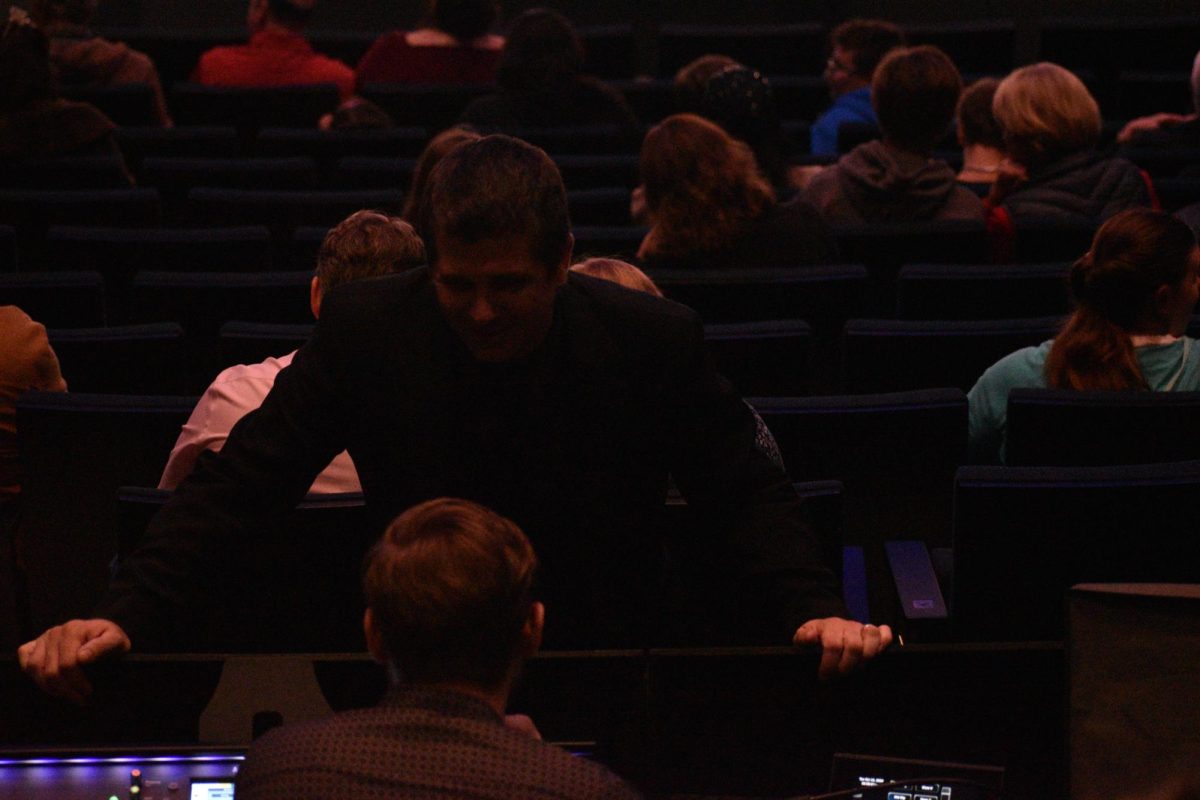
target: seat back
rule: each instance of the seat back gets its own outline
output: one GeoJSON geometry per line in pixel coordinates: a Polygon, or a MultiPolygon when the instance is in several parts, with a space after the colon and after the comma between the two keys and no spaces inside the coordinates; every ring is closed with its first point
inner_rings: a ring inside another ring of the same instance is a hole
{"type": "Polygon", "coordinates": [[[1031,218],[1022,218],[1014,222],[1013,261],[1020,263],[1073,262],[1089,250],[1099,222],[1069,222],[1031,218]]]}
{"type": "Polygon", "coordinates": [[[107,584],[110,562],[117,551],[116,489],[125,484],[156,485],[171,449],[196,400],[186,397],[97,395],[78,393],[27,393],[18,398],[16,412],[19,447],[24,470],[22,485],[22,515],[17,528],[29,594],[30,622],[37,631],[69,619],[87,617],[107,584]]]}
{"type": "Polygon", "coordinates": [[[133,277],[138,271],[264,271],[272,269],[272,255],[269,231],[260,226],[194,229],[155,228],[138,229],[53,226],[46,235],[47,267],[58,270],[93,270],[102,273],[109,302],[110,319],[116,323],[128,319],[128,300],[133,277]]]}
{"type": "Polygon", "coordinates": [[[0,186],[6,189],[49,190],[128,189],[130,185],[130,177],[121,158],[114,155],[97,156],[73,156],[38,158],[6,161],[0,175],[0,186]]]}
{"type": "MultiPolygon", "coordinates": [[[[753,587],[734,586],[728,567],[728,542],[718,524],[710,524],[679,498],[671,498],[664,507],[660,527],[665,550],[665,592],[661,619],[657,625],[655,646],[728,643],[745,644],[757,642],[772,644],[778,642],[778,633],[759,629],[750,618],[763,616],[747,610],[746,603],[752,604],[762,599],[754,595],[753,587]]],[[[840,574],[842,565],[843,513],[842,485],[836,481],[810,481],[793,484],[820,548],[821,558],[832,573],[840,574]]]]}
{"type": "Polygon", "coordinates": [[[151,157],[198,158],[233,158],[241,154],[241,147],[235,128],[228,126],[194,126],[169,128],[119,128],[115,133],[118,144],[130,168],[138,175],[143,159],[151,157]]]}
{"type": "Polygon", "coordinates": [[[632,262],[636,260],[636,254],[648,230],[644,227],[629,225],[616,225],[602,226],[573,226],[572,233],[575,238],[574,257],[578,260],[589,257],[613,257],[632,262]]]}
{"type": "Polygon", "coordinates": [[[183,215],[189,190],[198,186],[282,191],[313,189],[316,184],[316,162],[309,157],[275,158],[205,158],[147,157],[141,165],[140,183],[158,188],[169,215],[179,219],[183,215]]]}
{"type": "Polygon", "coordinates": [[[16,230],[23,268],[30,270],[41,267],[44,262],[44,241],[47,228],[53,225],[69,225],[127,227],[156,227],[161,221],[161,203],[157,191],[150,189],[109,189],[105,190],[0,190],[0,224],[9,224],[16,230]]]}
{"type": "Polygon", "coordinates": [[[1200,461],[1167,464],[1108,467],[965,467],[956,473],[954,509],[954,571],[951,613],[956,638],[991,641],[1061,639],[1064,633],[1064,594],[1071,585],[1082,582],[1200,582],[1200,564],[1195,557],[1195,510],[1200,500],[1200,461]]]}
{"type": "Polygon", "coordinates": [[[5,272],[14,271],[17,267],[16,236],[15,230],[11,226],[5,225],[0,225],[0,272],[5,272]]]}
{"type": "Polygon", "coordinates": [[[1200,392],[1087,392],[1047,389],[1015,389],[1009,394],[1006,429],[1006,463],[1014,466],[1025,465],[1092,466],[1147,463],[1200,459],[1200,392]]]}
{"type": "Polygon", "coordinates": [[[321,116],[336,109],[339,101],[339,91],[335,84],[321,84],[258,88],[239,88],[211,87],[188,83],[174,85],[170,94],[171,106],[176,123],[180,125],[208,125],[233,126],[245,135],[251,135],[266,126],[289,127],[314,127],[321,116]]]}
{"type": "Polygon", "coordinates": [[[152,394],[182,394],[186,392],[188,373],[182,328],[174,323],[78,329],[55,328],[47,331],[49,341],[57,356],[62,374],[72,392],[106,393],[143,395],[152,394]]]}
{"type": "Polygon", "coordinates": [[[238,364],[254,364],[271,357],[277,358],[302,346],[311,335],[314,327],[311,323],[301,324],[256,323],[240,321],[230,321],[222,325],[219,332],[220,339],[219,352],[220,361],[218,366],[222,368],[238,364]]]}
{"type": "Polygon", "coordinates": [[[845,326],[844,347],[845,386],[849,392],[889,392],[952,386],[968,392],[985,370],[1002,357],[1020,348],[1039,344],[1053,337],[1062,325],[1059,317],[1034,319],[945,321],[875,320],[849,320],[845,326]]]}
{"type": "Polygon", "coordinates": [[[125,83],[107,86],[61,86],[61,93],[65,98],[78,102],[88,103],[96,107],[120,127],[150,126],[159,126],[161,122],[158,115],[157,103],[152,86],[145,83],[125,83]]]}
{"type": "Polygon", "coordinates": [[[767,74],[819,74],[824,67],[823,56],[826,46],[826,30],[818,23],[799,23],[760,25],[672,23],[663,25],[659,31],[658,44],[660,74],[670,75],[700,56],[712,53],[724,53],[741,63],[749,64],[767,74]]]}
{"type": "Polygon", "coordinates": [[[332,227],[354,212],[363,209],[374,209],[389,213],[400,213],[404,197],[403,192],[398,190],[339,191],[283,191],[231,189],[195,188],[189,192],[189,212],[195,222],[220,225],[262,225],[268,227],[277,243],[287,244],[295,227],[321,225],[332,227]]]}
{"type": "Polygon", "coordinates": [[[907,265],[898,274],[896,314],[900,319],[921,320],[1015,319],[1066,314],[1069,309],[1067,274],[1070,265],[1061,261],[1042,264],[973,265],[955,264],[931,264],[907,265]]]}
{"type": "Polygon", "coordinates": [[[630,190],[618,187],[572,190],[566,194],[572,222],[590,226],[626,226],[632,224],[630,209],[630,190]]]}
{"type": "Polygon", "coordinates": [[[860,265],[832,265],[789,268],[708,270],[655,270],[650,275],[667,297],[694,308],[706,323],[738,322],[800,318],[810,323],[818,334],[830,334],[839,330],[847,318],[861,312],[867,288],[867,270],[860,265]]]}
{"type": "Polygon", "coordinates": [[[360,88],[359,94],[384,109],[398,126],[420,126],[432,131],[439,131],[454,125],[471,100],[495,90],[495,86],[448,85],[442,86],[369,83],[360,88]]]}
{"type": "MultiPolygon", "coordinates": [[[[310,495],[292,511],[258,529],[251,541],[239,541],[237,552],[228,553],[228,569],[212,578],[212,604],[187,614],[188,641],[178,642],[178,649],[201,652],[359,652],[364,646],[361,630],[363,603],[360,586],[363,555],[381,533],[370,527],[361,494],[310,495]]],[[[125,486],[116,493],[120,523],[119,554],[124,557],[141,543],[152,518],[172,495],[167,491],[125,486]]]]}
{"type": "Polygon", "coordinates": [[[812,329],[806,322],[799,320],[778,320],[748,323],[716,324],[705,326],[705,345],[718,371],[731,382],[740,395],[789,396],[809,393],[813,385],[810,362],[812,354],[812,329]]]}
{"type": "Polygon", "coordinates": [[[965,460],[967,439],[967,406],[964,394],[954,388],[890,394],[788,398],[747,398],[777,439],[789,475],[795,480],[839,480],[844,486],[846,517],[846,541],[850,544],[869,544],[892,538],[920,539],[935,547],[949,543],[950,503],[954,470],[965,460]]]}
{"type": "Polygon", "coordinates": [[[16,305],[26,312],[31,318],[49,327],[87,327],[104,325],[106,320],[106,304],[103,278],[98,272],[42,272],[0,273],[0,305],[16,305]]]}

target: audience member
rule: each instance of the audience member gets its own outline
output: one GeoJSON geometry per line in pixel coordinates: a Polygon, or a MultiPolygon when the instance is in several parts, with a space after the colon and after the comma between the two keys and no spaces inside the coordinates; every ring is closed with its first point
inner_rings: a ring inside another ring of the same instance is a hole
{"type": "Polygon", "coordinates": [[[704,357],[701,320],[682,306],[569,271],[572,246],[565,188],[554,162],[541,150],[507,136],[489,136],[451,151],[434,170],[421,227],[431,267],[346,285],[325,298],[315,334],[280,376],[260,408],[243,418],[219,453],[205,453],[145,534],[143,545],[123,558],[95,618],[55,626],[19,649],[22,667],[45,689],[80,701],[91,689],[79,667],[106,654],[188,635],[173,628],[185,609],[198,608],[211,588],[206,565],[236,569],[236,554],[257,520],[286,513],[301,499],[319,470],[339,451],[348,450],[360,474],[369,516],[383,521],[420,502],[452,493],[488,504],[521,524],[545,559],[541,595],[558,610],[546,628],[546,641],[558,647],[637,645],[656,638],[661,548],[657,524],[669,475],[715,532],[702,549],[722,564],[721,604],[737,623],[737,640],[822,644],[821,675],[848,671],[889,645],[891,629],[850,622],[789,478],[756,445],[754,416],[704,357]]]}
{"type": "Polygon", "coordinates": [[[871,87],[875,68],[892,49],[904,46],[906,37],[899,27],[886,21],[870,19],[852,19],[837,26],[830,35],[831,52],[823,75],[834,102],[830,108],[818,117],[811,127],[811,152],[816,155],[834,156],[838,154],[838,129],[844,123],[878,124],[871,98],[871,87]]]}
{"type": "Polygon", "coordinates": [[[322,130],[387,130],[394,127],[394,122],[389,114],[377,104],[358,96],[354,96],[342,102],[335,111],[322,117],[317,126],[322,130]]]}
{"type": "Polygon", "coordinates": [[[152,89],[158,122],[168,128],[172,124],[156,67],[148,56],[121,43],[110,41],[94,34],[89,27],[100,0],[33,0],[31,6],[33,18],[49,38],[51,61],[56,71],[60,86],[85,88],[102,87],[130,84],[145,84],[152,89]]]}
{"type": "Polygon", "coordinates": [[[637,267],[619,259],[610,258],[592,257],[571,266],[572,271],[613,282],[632,290],[644,292],[662,298],[662,293],[649,276],[637,267]]]}
{"type": "Polygon", "coordinates": [[[700,105],[700,115],[720,125],[727,133],[749,145],[755,156],[759,171],[766,177],[780,198],[790,197],[795,191],[789,182],[788,166],[793,147],[783,132],[777,109],[773,91],[767,79],[758,72],[739,65],[732,65],[712,75],[705,85],[700,105]]]}
{"type": "Polygon", "coordinates": [[[935,145],[949,129],[962,86],[960,75],[953,63],[939,48],[928,46],[893,49],[876,68],[871,97],[883,139],[864,143],[812,177],[803,194],[829,223],[904,222],[927,220],[982,219],[982,203],[974,193],[957,183],[955,172],[943,161],[932,157],[935,145]]]}
{"type": "Polygon", "coordinates": [[[49,59],[49,46],[45,36],[20,9],[13,7],[0,41],[0,158],[11,159],[75,155],[120,155],[113,135],[116,125],[91,104],[67,101],[57,97],[56,86],[49,59]]]}
{"type": "Polygon", "coordinates": [[[1132,120],[1124,126],[1117,136],[1117,143],[1134,147],[1175,148],[1200,148],[1200,52],[1197,53],[1192,66],[1190,82],[1194,114],[1159,113],[1132,120]]]}
{"type": "MultiPolygon", "coordinates": [[[[354,213],[327,234],[318,253],[316,271],[311,283],[310,299],[313,316],[319,319],[322,299],[340,285],[357,280],[400,272],[425,263],[424,246],[412,227],[399,219],[366,210],[354,213]]],[[[173,489],[191,472],[197,458],[205,450],[220,451],[234,425],[247,413],[259,407],[271,389],[279,372],[290,365],[295,356],[293,352],[278,358],[270,358],[258,364],[232,366],[221,372],[201,397],[176,442],[159,483],[159,489],[173,489]]],[[[347,453],[341,452],[325,467],[309,489],[309,493],[320,494],[362,491],[354,465],[347,453]]]]}
{"type": "Polygon", "coordinates": [[[1009,162],[1002,166],[988,202],[1000,216],[1015,221],[1026,218],[1075,222],[1090,222],[1105,219],[1126,208],[1152,205],[1148,179],[1131,163],[1121,158],[1111,158],[1096,150],[1101,128],[1100,108],[1081,80],[1065,68],[1045,62],[1016,69],[999,84],[993,102],[993,112],[1002,129],[1009,162]]]}
{"type": "Polygon", "coordinates": [[[433,137],[426,145],[417,161],[401,217],[413,225],[418,225],[424,214],[424,200],[428,189],[429,179],[438,163],[449,153],[462,144],[480,139],[480,134],[468,128],[459,126],[448,129],[433,137]]]}
{"type": "Polygon", "coordinates": [[[571,23],[559,13],[548,9],[534,9],[523,13],[513,21],[500,60],[497,79],[499,92],[473,100],[464,111],[461,120],[481,129],[515,132],[528,127],[610,125],[623,129],[632,138],[639,134],[639,123],[620,92],[598,80],[581,74],[584,58],[583,44],[571,23]]]}
{"type": "Polygon", "coordinates": [[[380,797],[456,797],[485,798],[553,797],[565,800],[637,797],[636,792],[601,766],[541,742],[535,728],[520,729],[503,715],[523,663],[539,649],[546,611],[535,595],[536,556],[528,540],[514,522],[466,500],[443,498],[422,503],[396,518],[368,556],[362,585],[367,604],[363,625],[371,655],[388,666],[395,680],[379,706],[276,729],[255,742],[237,776],[238,800],[282,800],[318,796],[327,800],[373,800],[380,797]]]}
{"type": "Polygon", "coordinates": [[[192,82],[215,87],[269,87],[289,85],[332,83],[337,85],[344,100],[353,94],[355,84],[354,71],[341,61],[316,53],[303,34],[316,0],[250,0],[247,17],[250,38],[248,44],[215,47],[202,55],[191,77],[192,82]]]}
{"type": "Polygon", "coordinates": [[[963,150],[963,164],[957,180],[980,194],[985,194],[994,182],[1005,156],[1002,132],[992,112],[993,98],[1000,81],[992,78],[986,78],[975,81],[962,92],[957,108],[957,139],[963,150]]]}
{"type": "Polygon", "coordinates": [[[757,169],[753,153],[746,144],[733,138],[714,123],[692,114],[678,114],[664,120],[647,134],[641,152],[640,165],[650,229],[639,249],[638,259],[651,268],[699,268],[787,266],[831,260],[834,250],[832,239],[813,208],[804,202],[777,203],[773,189],[757,169]]]}
{"type": "Polygon", "coordinates": [[[1200,389],[1200,343],[1184,335],[1200,294],[1200,256],[1195,237],[1184,223],[1161,212],[1133,208],[1113,216],[1099,228],[1091,248],[1070,270],[1071,289],[1078,306],[1054,340],[1010,354],[988,369],[969,393],[971,447],[976,458],[983,461],[1002,460],[1008,395],[1013,388],[1057,388],[1081,390],[1112,390],[1191,391],[1200,389]]]}
{"type": "Polygon", "coordinates": [[[429,0],[424,26],[412,31],[392,31],[378,38],[358,63],[356,74],[359,88],[369,83],[428,84],[488,84],[494,82],[504,42],[503,37],[489,33],[497,18],[499,9],[496,0],[429,0]]]}
{"type": "Polygon", "coordinates": [[[21,393],[28,390],[55,391],[66,391],[67,386],[61,374],[57,358],[48,341],[44,327],[34,321],[20,309],[11,305],[0,305],[0,507],[6,507],[19,496],[20,488],[20,465],[16,425],[16,400],[21,393]]]}
{"type": "Polygon", "coordinates": [[[677,71],[673,79],[672,89],[676,112],[703,114],[701,105],[704,98],[705,89],[710,78],[727,68],[741,66],[737,61],[728,56],[720,54],[710,54],[699,57],[677,71]]]}

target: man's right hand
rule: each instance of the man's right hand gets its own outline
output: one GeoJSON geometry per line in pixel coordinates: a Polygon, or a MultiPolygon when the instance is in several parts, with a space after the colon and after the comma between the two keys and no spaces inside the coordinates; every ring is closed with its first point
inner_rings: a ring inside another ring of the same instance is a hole
{"type": "Polygon", "coordinates": [[[18,655],[21,668],[47,693],[81,704],[88,698],[93,688],[81,668],[109,654],[129,652],[131,644],[123,629],[114,622],[104,619],[74,620],[49,629],[36,639],[18,647],[18,655]]]}

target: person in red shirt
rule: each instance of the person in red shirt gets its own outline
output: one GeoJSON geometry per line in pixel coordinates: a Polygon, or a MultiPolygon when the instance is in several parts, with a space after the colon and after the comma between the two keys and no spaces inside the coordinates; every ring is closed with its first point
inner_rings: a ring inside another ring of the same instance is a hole
{"type": "Polygon", "coordinates": [[[505,43],[504,38],[489,32],[498,17],[499,9],[495,0],[429,0],[425,22],[418,29],[409,31],[392,31],[379,37],[359,62],[357,72],[359,87],[371,83],[466,85],[494,83],[502,49],[505,43]]]}
{"type": "Polygon", "coordinates": [[[301,33],[311,14],[315,0],[250,0],[247,21],[251,35],[248,44],[215,47],[202,55],[191,77],[193,82],[216,87],[258,87],[326,83],[336,83],[344,100],[353,94],[355,77],[353,70],[343,62],[316,53],[301,33]]]}

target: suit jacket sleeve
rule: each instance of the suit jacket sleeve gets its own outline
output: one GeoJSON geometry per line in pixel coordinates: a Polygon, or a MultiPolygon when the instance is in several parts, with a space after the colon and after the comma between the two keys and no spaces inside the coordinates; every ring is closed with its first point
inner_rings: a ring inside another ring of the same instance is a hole
{"type": "MultiPolygon", "coordinates": [[[[232,429],[222,451],[201,453],[193,471],[150,525],[143,543],[123,560],[95,614],[119,623],[138,649],[187,636],[180,622],[211,599],[215,579],[238,569],[241,546],[252,537],[273,529],[271,522],[301,501],[316,475],[345,447],[347,418],[341,395],[343,358],[335,324],[319,324],[311,341],[298,352],[291,366],[283,370],[260,408],[244,416],[232,429]]],[[[328,303],[323,321],[337,315],[337,303],[328,303]]]]}
{"type": "Polygon", "coordinates": [[[835,576],[822,560],[819,545],[804,513],[801,502],[785,472],[757,445],[756,422],[749,408],[710,364],[703,349],[702,329],[698,323],[690,327],[690,341],[680,348],[681,357],[675,393],[669,405],[667,420],[673,420],[671,436],[675,444],[671,470],[690,505],[698,509],[698,518],[715,522],[727,537],[723,547],[738,583],[738,595],[754,618],[747,618],[748,635],[758,634],[773,642],[789,641],[796,628],[808,619],[847,615],[835,576]]]}

